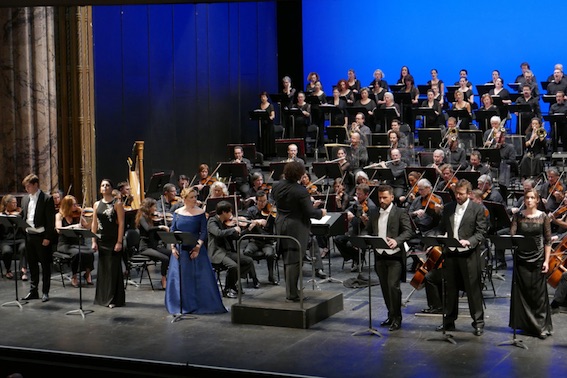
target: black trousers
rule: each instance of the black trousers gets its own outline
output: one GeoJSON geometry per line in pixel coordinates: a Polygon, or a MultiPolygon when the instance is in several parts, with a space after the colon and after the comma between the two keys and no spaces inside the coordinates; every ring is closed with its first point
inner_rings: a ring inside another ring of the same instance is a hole
{"type": "Polygon", "coordinates": [[[31,282],[30,285],[30,291],[38,292],[40,270],[39,265],[41,265],[42,283],[42,291],[44,294],[48,294],[50,289],[52,258],[52,247],[50,243],[48,246],[43,246],[42,243],[44,239],[44,234],[27,234],[26,239],[26,253],[29,266],[31,282]]]}
{"type": "Polygon", "coordinates": [[[402,295],[400,285],[402,270],[402,260],[400,256],[393,255],[391,256],[386,256],[375,253],[375,270],[379,279],[382,292],[388,312],[388,318],[394,320],[401,321],[402,317],[401,307],[402,301],[402,295]]]}

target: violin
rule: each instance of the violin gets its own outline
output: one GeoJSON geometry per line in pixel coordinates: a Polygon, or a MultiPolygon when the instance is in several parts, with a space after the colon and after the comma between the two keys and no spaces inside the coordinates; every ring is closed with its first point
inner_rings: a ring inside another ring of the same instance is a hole
{"type": "Polygon", "coordinates": [[[232,217],[224,222],[224,225],[229,228],[235,227],[237,226],[242,227],[246,227],[248,226],[253,222],[249,220],[242,216],[237,216],[239,217],[232,216],[232,217]]]}
{"type": "Polygon", "coordinates": [[[555,218],[560,218],[567,213],[567,205],[564,205],[559,207],[554,211],[552,213],[555,218]]]}
{"type": "Polygon", "coordinates": [[[16,216],[20,215],[20,214],[22,210],[20,207],[16,208],[16,210],[12,211],[5,210],[4,214],[9,215],[16,216]]]}
{"type": "Polygon", "coordinates": [[[310,183],[307,184],[306,187],[310,195],[317,195],[318,193],[318,189],[316,185],[310,182],[310,183]]]}
{"type": "MultiPolygon", "coordinates": [[[[164,214],[158,212],[154,212],[151,218],[153,222],[158,223],[163,222],[164,220],[164,214]]],[[[173,219],[173,215],[170,213],[166,212],[165,214],[165,218],[166,222],[171,223],[173,219]]]]}
{"type": "Polygon", "coordinates": [[[482,199],[484,200],[490,195],[491,191],[491,189],[488,189],[487,191],[482,194],[482,199]]]}
{"type": "Polygon", "coordinates": [[[272,185],[270,184],[263,183],[260,187],[259,189],[265,191],[263,192],[269,193],[271,191],[272,187],[272,185]]]}
{"type": "Polygon", "coordinates": [[[368,201],[366,200],[365,199],[361,205],[362,210],[363,214],[364,214],[368,213],[369,209],[368,205],[368,201]]]}
{"type": "Polygon", "coordinates": [[[271,204],[272,203],[267,203],[267,204],[261,212],[262,215],[267,217],[270,216],[274,216],[274,218],[277,214],[277,211],[276,206],[271,204]]]}
{"type": "Polygon", "coordinates": [[[200,186],[201,185],[209,186],[213,183],[217,181],[218,181],[218,179],[212,176],[208,176],[204,178],[201,178],[199,181],[200,186]]]}
{"type": "Polygon", "coordinates": [[[94,210],[92,207],[82,208],[77,206],[73,209],[72,214],[72,218],[75,219],[79,219],[81,216],[86,217],[92,217],[94,214],[94,210]]]}
{"type": "Polygon", "coordinates": [[[430,209],[435,210],[437,205],[442,205],[442,198],[432,193],[431,193],[427,196],[422,198],[422,200],[421,204],[424,210],[425,209],[430,209]]]}

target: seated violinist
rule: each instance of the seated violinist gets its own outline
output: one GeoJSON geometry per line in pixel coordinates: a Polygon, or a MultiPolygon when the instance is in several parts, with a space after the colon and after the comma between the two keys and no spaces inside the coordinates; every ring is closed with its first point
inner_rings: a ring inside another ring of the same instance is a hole
{"type": "Polygon", "coordinates": [[[300,183],[305,187],[306,187],[310,195],[319,195],[320,193],[318,188],[316,184],[312,183],[310,174],[306,171],[303,176],[301,178],[300,183]]]}
{"type": "Polygon", "coordinates": [[[229,196],[229,192],[227,187],[223,182],[219,181],[216,181],[210,185],[210,194],[209,198],[216,198],[225,197],[229,196]]]}
{"type": "MultiPolygon", "coordinates": [[[[255,195],[255,204],[249,207],[245,216],[251,222],[248,228],[249,233],[263,235],[274,235],[275,211],[275,206],[268,202],[268,195],[262,190],[258,190],[255,195]]],[[[274,270],[276,259],[276,240],[271,238],[259,238],[257,239],[251,238],[243,251],[244,255],[254,258],[265,258],[267,262],[268,272],[268,281],[273,285],[278,285],[278,282],[274,275],[274,270]]]]}
{"type": "Polygon", "coordinates": [[[198,181],[193,187],[197,190],[198,194],[198,200],[202,202],[206,199],[210,191],[210,187],[214,182],[219,181],[214,177],[209,174],[209,166],[203,163],[199,165],[198,170],[198,181]]]}
{"type": "Polygon", "coordinates": [[[405,194],[399,197],[400,204],[409,206],[413,201],[415,199],[418,192],[418,188],[417,183],[422,176],[419,172],[415,171],[411,171],[408,175],[408,181],[409,191],[405,194]]]}
{"type": "Polygon", "coordinates": [[[264,180],[262,172],[254,172],[251,176],[251,186],[244,198],[244,208],[247,208],[251,206],[256,202],[256,198],[258,191],[262,190],[266,194],[270,193],[269,192],[266,185],[264,184],[264,180]]]}
{"type": "Polygon", "coordinates": [[[434,230],[438,225],[440,220],[443,207],[443,202],[441,197],[432,192],[432,185],[429,180],[422,178],[417,182],[418,192],[419,194],[411,204],[408,210],[408,212],[416,227],[418,232],[423,236],[426,236],[435,232],[434,230]]]}
{"type": "Polygon", "coordinates": [[[492,178],[488,175],[481,175],[477,181],[477,186],[482,192],[483,201],[487,201],[499,203],[503,205],[507,205],[505,201],[498,189],[493,187],[492,178]]]}
{"type": "Polygon", "coordinates": [[[554,167],[551,167],[546,170],[546,174],[548,179],[547,182],[543,183],[539,189],[539,193],[547,213],[555,211],[563,200],[565,196],[565,187],[561,180],[562,175],[560,175],[558,169],[554,167]]]}
{"type": "MultiPolygon", "coordinates": [[[[78,205],[74,196],[68,195],[61,200],[60,209],[55,218],[55,225],[56,229],[59,234],[58,239],[57,251],[71,256],[72,284],[75,288],[79,286],[77,274],[85,270],[85,279],[87,285],[93,285],[91,273],[94,268],[94,251],[91,244],[91,238],[71,238],[66,236],[61,233],[60,229],[73,227],[90,229],[91,225],[84,212],[78,205]]],[[[91,211],[90,215],[91,221],[93,213],[91,211]]]]}
{"type": "Polygon", "coordinates": [[[455,171],[450,164],[445,164],[440,167],[441,175],[441,179],[437,184],[435,191],[446,192],[452,193],[455,189],[456,184],[458,180],[455,176],[455,171]]]}
{"type": "Polygon", "coordinates": [[[361,184],[356,187],[356,197],[354,202],[347,210],[347,219],[349,223],[347,235],[339,235],[334,238],[335,245],[345,261],[352,260],[353,262],[351,272],[358,272],[360,268],[360,252],[358,248],[354,247],[349,239],[352,236],[360,235],[363,230],[365,230],[371,212],[377,212],[378,208],[369,197],[370,193],[370,187],[366,184],[361,184]]]}
{"type": "MultiPolygon", "coordinates": [[[[22,280],[27,282],[27,267],[25,243],[25,230],[18,228],[15,236],[13,228],[8,229],[2,224],[0,224],[0,251],[4,265],[6,269],[5,277],[13,280],[15,272],[13,274],[11,265],[14,253],[16,253],[20,261],[20,268],[22,280]]],[[[20,216],[21,210],[18,206],[17,199],[14,195],[7,194],[2,197],[0,205],[0,212],[1,216],[20,216]]]]}
{"type": "Polygon", "coordinates": [[[174,184],[168,183],[163,186],[163,194],[157,202],[157,212],[161,214],[165,213],[171,215],[178,208],[182,207],[183,203],[177,195],[177,190],[174,184]]]}
{"type": "Polygon", "coordinates": [[[189,177],[183,174],[180,174],[178,178],[178,191],[177,195],[181,196],[180,195],[182,190],[188,187],[189,187],[190,184],[189,177]]]}

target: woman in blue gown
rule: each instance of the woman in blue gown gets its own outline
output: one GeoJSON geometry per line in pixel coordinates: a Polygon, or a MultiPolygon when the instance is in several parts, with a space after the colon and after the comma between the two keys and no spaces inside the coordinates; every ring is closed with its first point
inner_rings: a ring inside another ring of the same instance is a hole
{"type": "Polygon", "coordinates": [[[174,211],[170,232],[178,231],[191,233],[198,241],[195,247],[177,245],[173,246],[168,270],[165,301],[166,308],[170,314],[207,314],[224,313],[228,311],[223,305],[222,300],[207,252],[207,220],[204,210],[197,206],[197,191],[191,187],[182,190],[181,196],[184,202],[184,206],[174,211]]]}

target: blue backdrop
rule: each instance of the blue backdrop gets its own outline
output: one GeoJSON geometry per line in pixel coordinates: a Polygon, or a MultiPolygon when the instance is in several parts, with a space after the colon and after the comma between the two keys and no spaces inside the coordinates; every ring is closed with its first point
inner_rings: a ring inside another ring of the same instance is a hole
{"type": "MultiPolygon", "coordinates": [[[[347,78],[347,70],[353,67],[362,85],[368,85],[373,79],[373,71],[378,68],[385,72],[388,83],[394,83],[399,79],[401,66],[407,65],[417,84],[425,84],[430,78],[430,71],[433,67],[438,69],[440,79],[451,85],[458,81],[460,68],[466,68],[472,85],[483,84],[491,79],[492,70],[498,69],[506,83],[511,83],[521,73],[520,63],[527,60],[539,83],[547,79],[556,63],[564,63],[567,40],[562,32],[563,18],[556,15],[566,15],[567,3],[558,2],[504,1],[478,0],[474,2],[436,1],[423,1],[401,2],[378,0],[366,0],[350,1],[303,0],[304,76],[300,81],[305,88],[307,74],[312,71],[319,73],[325,91],[329,96],[338,79],[347,78]]],[[[547,111],[548,105],[542,103],[542,111],[547,111]]]]}

